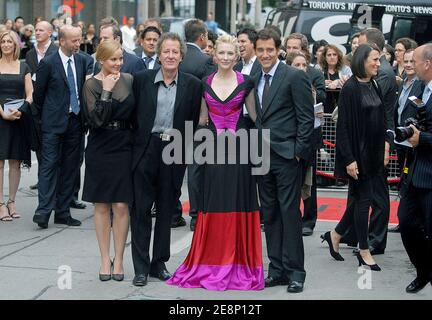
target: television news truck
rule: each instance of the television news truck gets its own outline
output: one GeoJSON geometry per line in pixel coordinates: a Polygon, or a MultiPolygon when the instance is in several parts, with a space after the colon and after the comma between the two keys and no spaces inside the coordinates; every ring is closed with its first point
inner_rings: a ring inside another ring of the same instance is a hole
{"type": "MultiPolygon", "coordinates": [[[[432,41],[432,0],[379,0],[357,1],[353,0],[335,1],[312,1],[293,0],[286,2],[282,2],[279,8],[272,10],[269,14],[265,26],[273,25],[278,26],[282,32],[282,36],[285,37],[294,32],[299,32],[306,35],[311,45],[318,40],[324,39],[329,43],[337,45],[344,54],[350,51],[349,40],[352,34],[366,27],[376,27],[382,30],[388,43],[394,45],[397,39],[404,37],[409,37],[416,40],[420,44],[432,41]]],[[[334,180],[334,167],[336,140],[336,125],[331,119],[331,114],[324,114],[325,122],[322,129],[324,146],[324,152],[320,151],[317,155],[317,177],[328,178],[319,180],[325,182],[321,185],[333,185],[329,181],[334,180]]],[[[399,180],[399,169],[396,154],[390,154],[389,173],[388,180],[390,184],[397,184],[399,180]]]]}

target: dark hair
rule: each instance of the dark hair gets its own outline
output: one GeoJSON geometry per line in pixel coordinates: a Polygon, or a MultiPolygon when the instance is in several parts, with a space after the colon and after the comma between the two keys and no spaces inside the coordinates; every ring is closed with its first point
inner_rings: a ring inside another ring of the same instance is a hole
{"type": "Polygon", "coordinates": [[[266,28],[261,30],[260,30],[257,35],[257,41],[255,41],[254,46],[254,48],[256,48],[256,44],[258,40],[266,40],[273,39],[274,42],[277,49],[279,49],[281,45],[281,39],[278,34],[279,33],[275,32],[273,28],[266,28]]]}
{"type": "Polygon", "coordinates": [[[208,31],[208,40],[212,42],[214,46],[216,43],[217,38],[218,40],[218,35],[211,31],[208,31]]]}
{"type": "Polygon", "coordinates": [[[146,33],[151,32],[157,33],[159,36],[160,38],[161,34],[161,33],[159,29],[153,26],[150,26],[146,28],[141,32],[140,37],[142,39],[146,38],[145,37],[146,33]]]}
{"type": "Polygon", "coordinates": [[[386,50],[390,55],[390,59],[389,61],[390,65],[393,65],[393,63],[395,59],[395,50],[391,45],[387,44],[385,44],[384,47],[386,50]]]}
{"type": "Polygon", "coordinates": [[[17,16],[14,21],[15,22],[17,22],[18,19],[22,19],[24,22],[24,18],[21,16],[17,16]]]}
{"type": "Polygon", "coordinates": [[[267,27],[267,28],[272,30],[278,34],[279,38],[283,37],[282,36],[282,33],[280,29],[280,28],[275,25],[271,25],[267,27]]]}
{"type": "Polygon", "coordinates": [[[328,45],[328,42],[326,40],[322,39],[322,40],[315,41],[312,47],[312,55],[315,56],[319,48],[323,47],[324,46],[328,45]]]}
{"type": "Polygon", "coordinates": [[[187,42],[194,42],[198,40],[201,35],[206,33],[207,32],[207,28],[205,24],[202,20],[198,19],[193,19],[186,22],[184,30],[185,30],[185,38],[187,42]]]}
{"type": "Polygon", "coordinates": [[[351,63],[351,68],[353,75],[357,77],[362,79],[367,77],[367,76],[365,68],[365,62],[368,58],[372,50],[373,51],[374,50],[380,52],[382,51],[378,48],[378,46],[372,43],[367,43],[359,46],[355,52],[352,58],[351,63]]]}
{"type": "Polygon", "coordinates": [[[418,48],[417,47],[418,45],[416,41],[410,38],[406,37],[398,39],[395,43],[395,45],[400,43],[401,44],[404,46],[405,50],[412,49],[418,48]]]}
{"type": "Polygon", "coordinates": [[[383,34],[379,29],[375,28],[366,28],[360,32],[360,35],[365,36],[367,40],[367,42],[372,43],[374,43],[380,50],[380,52],[382,52],[385,44],[385,39],[383,34]]]}
{"type": "Polygon", "coordinates": [[[301,50],[308,50],[308,40],[306,36],[300,33],[291,33],[284,41],[284,45],[286,49],[288,40],[293,39],[300,40],[301,44],[301,50]]]}
{"type": "Polygon", "coordinates": [[[352,44],[352,43],[355,38],[359,38],[360,34],[358,31],[357,33],[355,33],[351,36],[350,40],[350,44],[352,44]]]}
{"type": "Polygon", "coordinates": [[[251,43],[255,43],[257,39],[257,35],[258,35],[257,31],[251,28],[244,28],[237,32],[237,38],[242,34],[246,34],[251,42],[251,43]]]}

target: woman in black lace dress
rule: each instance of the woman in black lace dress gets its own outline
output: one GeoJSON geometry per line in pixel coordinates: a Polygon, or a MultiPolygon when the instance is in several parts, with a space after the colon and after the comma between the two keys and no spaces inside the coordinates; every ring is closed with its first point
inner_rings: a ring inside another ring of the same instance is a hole
{"type": "Polygon", "coordinates": [[[132,200],[132,180],[131,173],[132,143],[131,118],[134,107],[134,98],[132,94],[132,83],[133,79],[131,75],[120,73],[120,69],[123,63],[123,52],[119,43],[112,41],[106,41],[99,46],[95,58],[100,62],[102,67],[101,72],[86,81],[83,94],[85,116],[90,128],[85,156],[85,178],[83,192],[83,200],[95,203],[94,217],[96,232],[101,254],[101,267],[99,277],[101,281],[113,279],[121,282],[124,278],[123,263],[123,256],[129,225],[129,216],[128,207],[132,200]],[[113,212],[113,221],[112,225],[113,233],[115,258],[111,263],[109,251],[111,226],[110,215],[111,208],[113,212]]]}
{"type": "Polygon", "coordinates": [[[25,103],[31,104],[33,88],[31,78],[30,70],[26,63],[19,61],[20,48],[15,33],[7,30],[0,35],[0,221],[11,221],[15,218],[19,218],[21,216],[16,212],[15,199],[19,184],[21,173],[20,166],[23,162],[30,167],[30,148],[21,123],[21,112],[18,110],[11,111],[6,111],[5,103],[10,100],[25,99],[25,103]],[[5,160],[8,160],[9,168],[9,200],[5,204],[3,190],[4,168],[5,160]]]}

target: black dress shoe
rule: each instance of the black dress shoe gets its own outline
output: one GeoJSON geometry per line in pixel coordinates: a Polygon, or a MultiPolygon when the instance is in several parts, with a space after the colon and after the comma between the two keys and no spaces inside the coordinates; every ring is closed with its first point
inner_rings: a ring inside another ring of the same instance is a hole
{"type": "Polygon", "coordinates": [[[422,289],[427,285],[429,281],[425,279],[423,279],[416,277],[406,288],[406,292],[409,293],[416,293],[422,289]]]}
{"type": "Polygon", "coordinates": [[[175,228],[179,227],[186,226],[186,222],[184,218],[183,217],[179,217],[177,220],[172,222],[171,224],[171,228],[175,228]]]}
{"type": "Polygon", "coordinates": [[[395,233],[400,233],[400,228],[399,223],[398,225],[392,228],[390,228],[389,227],[388,232],[395,233]]]}
{"type": "Polygon", "coordinates": [[[55,218],[54,221],[55,224],[64,224],[70,226],[80,226],[81,224],[81,222],[79,220],[75,219],[70,216],[66,218],[55,218]]]}
{"type": "Polygon", "coordinates": [[[300,281],[290,281],[290,282],[287,288],[287,292],[292,293],[299,293],[303,291],[304,283],[300,281]]]}
{"type": "Polygon", "coordinates": [[[287,279],[283,278],[278,278],[270,277],[270,276],[265,279],[265,287],[271,287],[283,285],[287,285],[289,282],[287,279]]]}
{"type": "Polygon", "coordinates": [[[311,236],[313,233],[313,229],[309,227],[303,227],[302,230],[302,235],[305,236],[311,236]]]}
{"type": "Polygon", "coordinates": [[[33,217],[33,222],[35,222],[39,227],[43,229],[47,229],[48,227],[48,222],[45,217],[39,214],[35,214],[33,217]]]}
{"type": "Polygon", "coordinates": [[[70,207],[76,209],[84,209],[86,208],[86,204],[84,204],[84,203],[77,200],[72,200],[70,204],[70,207]]]}
{"type": "Polygon", "coordinates": [[[157,278],[162,281],[165,281],[171,278],[173,276],[165,269],[163,269],[158,272],[150,272],[149,276],[157,278]]]}
{"type": "Polygon", "coordinates": [[[148,278],[147,275],[142,274],[138,274],[137,276],[136,274],[133,280],[133,285],[136,286],[146,286],[148,282],[148,278]]]}

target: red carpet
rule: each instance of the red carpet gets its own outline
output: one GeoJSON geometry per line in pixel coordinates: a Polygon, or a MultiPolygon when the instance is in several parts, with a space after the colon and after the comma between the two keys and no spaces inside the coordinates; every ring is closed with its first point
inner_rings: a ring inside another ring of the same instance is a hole
{"type": "MultiPolygon", "coordinates": [[[[334,198],[322,198],[318,197],[318,220],[325,221],[339,221],[343,214],[346,207],[346,199],[334,198]]],[[[398,224],[397,214],[397,210],[399,202],[397,201],[390,201],[390,218],[389,222],[392,224],[398,224]]],[[[183,212],[188,214],[189,210],[189,202],[183,202],[183,212]]]]}

